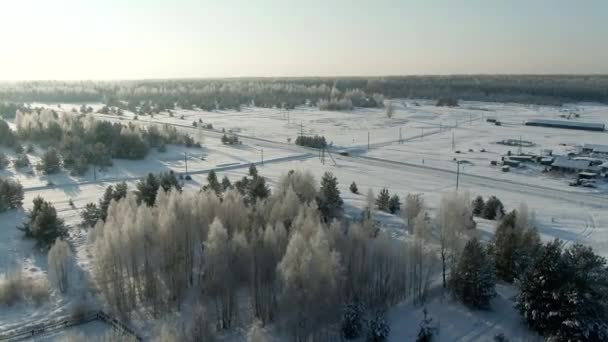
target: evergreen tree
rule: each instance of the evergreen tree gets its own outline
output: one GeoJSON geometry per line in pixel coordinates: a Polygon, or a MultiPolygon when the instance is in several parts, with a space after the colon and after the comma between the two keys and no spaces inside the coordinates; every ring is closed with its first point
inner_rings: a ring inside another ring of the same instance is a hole
{"type": "Polygon", "coordinates": [[[93,203],[88,203],[85,207],[85,208],[80,214],[82,221],[81,225],[84,227],[94,227],[97,222],[101,217],[101,210],[93,203]]]}
{"type": "Polygon", "coordinates": [[[16,208],[22,205],[23,200],[24,196],[22,184],[11,179],[4,179],[0,178],[0,212],[16,208]]]}
{"type": "Polygon", "coordinates": [[[401,210],[400,209],[401,205],[399,196],[396,194],[395,194],[390,198],[389,202],[388,207],[390,213],[393,214],[394,214],[401,210]]]}
{"type": "Polygon", "coordinates": [[[389,212],[390,198],[389,191],[385,188],[383,188],[378,195],[377,199],[376,200],[376,206],[378,210],[382,211],[389,212]]]}
{"type": "Polygon", "coordinates": [[[39,166],[38,164],[37,169],[41,171],[45,174],[53,174],[59,172],[60,168],[60,161],[58,153],[55,149],[52,148],[45,152],[41,160],[39,166]]]}
{"type": "Polygon", "coordinates": [[[232,188],[232,185],[228,177],[226,176],[224,176],[221,183],[222,189],[224,192],[232,188]]]}
{"type": "Polygon", "coordinates": [[[483,214],[485,207],[485,203],[482,196],[477,196],[474,200],[472,204],[473,210],[473,215],[476,216],[480,216],[483,214]]]}
{"type": "Polygon", "coordinates": [[[176,189],[177,191],[181,191],[182,187],[177,178],[172,170],[168,171],[170,172],[164,172],[159,174],[158,178],[160,187],[165,191],[169,191],[173,189],[176,189]]]}
{"type": "Polygon", "coordinates": [[[420,328],[415,342],[430,342],[433,340],[433,336],[437,333],[438,329],[432,322],[432,318],[429,318],[426,308],[423,310],[424,318],[420,324],[420,328]]]}
{"type": "Polygon", "coordinates": [[[349,188],[352,193],[357,194],[358,194],[358,188],[355,182],[353,181],[350,186],[350,188],[349,188]]]}
{"type": "Polygon", "coordinates": [[[5,168],[9,165],[9,161],[5,154],[2,152],[0,152],[0,170],[4,169],[5,168]]]}
{"type": "Polygon", "coordinates": [[[318,207],[324,222],[331,222],[333,219],[341,217],[343,212],[343,201],[340,196],[340,192],[337,187],[338,182],[331,172],[325,172],[321,180],[321,185],[317,200],[318,207]]]}
{"type": "Polygon", "coordinates": [[[350,303],[345,306],[343,310],[341,326],[342,334],[345,339],[349,340],[358,338],[362,333],[363,329],[364,317],[363,319],[364,312],[362,304],[358,303],[350,303]]]}
{"type": "Polygon", "coordinates": [[[100,199],[99,204],[100,218],[105,221],[105,220],[107,216],[107,212],[110,204],[113,198],[114,190],[112,185],[111,185],[106,188],[106,189],[102,198],[100,199]]]}
{"type": "Polygon", "coordinates": [[[155,175],[151,173],[149,173],[145,180],[141,180],[137,183],[136,188],[137,188],[136,195],[139,202],[143,202],[149,206],[153,206],[155,201],[158,190],[160,186],[159,181],[155,175]]]}
{"type": "Polygon", "coordinates": [[[258,199],[263,199],[267,198],[270,194],[270,190],[266,183],[265,178],[260,176],[254,176],[248,185],[248,203],[256,203],[258,199]]]}
{"type": "Polygon", "coordinates": [[[455,270],[453,270],[450,281],[450,287],[454,296],[467,305],[477,308],[488,308],[490,300],[496,296],[495,287],[494,265],[486,250],[477,238],[472,238],[465,246],[455,270]]]}
{"type": "Polygon", "coordinates": [[[369,323],[369,328],[367,337],[366,342],[383,342],[387,341],[390,333],[390,327],[386,321],[383,314],[378,313],[369,323]]]}
{"type": "Polygon", "coordinates": [[[516,275],[516,254],[521,238],[521,232],[516,227],[516,211],[512,211],[505,216],[497,227],[494,239],[494,255],[496,267],[496,273],[497,277],[511,283],[516,275]]]}
{"type": "Polygon", "coordinates": [[[214,170],[211,170],[207,176],[207,180],[208,184],[204,186],[203,185],[203,190],[206,191],[211,191],[215,192],[217,196],[221,195],[222,191],[222,187],[220,183],[214,170]]]}
{"type": "Polygon", "coordinates": [[[118,201],[123,198],[127,197],[128,187],[127,183],[123,181],[123,182],[116,184],[114,190],[112,194],[112,198],[114,201],[118,201]]]}
{"type": "Polygon", "coordinates": [[[252,163],[249,168],[249,176],[253,177],[257,177],[258,175],[258,171],[255,165],[255,164],[252,163]]]}
{"type": "Polygon", "coordinates": [[[485,219],[493,220],[501,217],[505,215],[504,207],[502,203],[499,199],[492,195],[487,201],[484,208],[483,215],[485,219]]]}
{"type": "Polygon", "coordinates": [[[552,242],[546,244],[521,284],[517,303],[517,307],[529,326],[543,335],[565,341],[605,341],[608,337],[608,269],[605,258],[596,255],[590,247],[575,244],[564,251],[562,242],[556,239],[552,242]]]}
{"type": "Polygon", "coordinates": [[[28,212],[26,220],[21,227],[17,228],[24,232],[26,237],[36,239],[36,247],[47,250],[52,246],[57,238],[67,238],[67,230],[63,221],[57,215],[56,209],[49,202],[45,201],[39,196],[33,200],[34,207],[28,212]]]}

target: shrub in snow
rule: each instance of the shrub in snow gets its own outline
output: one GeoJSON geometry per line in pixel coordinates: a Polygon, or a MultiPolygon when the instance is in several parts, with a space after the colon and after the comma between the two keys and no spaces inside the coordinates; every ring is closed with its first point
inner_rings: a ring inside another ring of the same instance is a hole
{"type": "Polygon", "coordinates": [[[353,181],[350,186],[349,188],[352,193],[357,194],[358,194],[358,188],[355,182],[353,181]]]}
{"type": "Polygon", "coordinates": [[[450,287],[454,296],[467,305],[478,308],[488,308],[490,300],[496,296],[495,287],[495,278],[493,261],[477,238],[472,238],[466,244],[456,267],[452,272],[450,280],[450,287]]]}
{"type": "Polygon", "coordinates": [[[364,312],[362,304],[358,303],[351,303],[346,305],[343,309],[341,328],[343,337],[349,340],[357,338],[362,334],[364,320],[363,316],[364,312]]]}
{"type": "Polygon", "coordinates": [[[377,314],[369,323],[369,328],[366,341],[369,342],[382,342],[387,341],[388,337],[390,333],[390,327],[386,321],[383,314],[377,314]]]}
{"type": "Polygon", "coordinates": [[[420,324],[420,328],[417,337],[416,342],[432,342],[434,335],[438,332],[438,328],[432,323],[432,318],[427,317],[427,312],[426,307],[423,312],[424,314],[424,318],[420,324]]]}

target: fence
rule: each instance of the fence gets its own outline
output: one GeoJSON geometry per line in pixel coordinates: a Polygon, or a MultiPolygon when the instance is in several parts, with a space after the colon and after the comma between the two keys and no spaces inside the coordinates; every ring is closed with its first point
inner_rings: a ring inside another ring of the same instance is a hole
{"type": "Polygon", "coordinates": [[[112,328],[129,335],[133,336],[137,340],[141,342],[142,338],[136,334],[134,330],[129,327],[125,324],[102,311],[94,311],[83,314],[77,317],[69,316],[46,321],[40,323],[27,325],[23,327],[6,332],[0,334],[0,341],[12,341],[23,340],[57,331],[70,327],[89,323],[98,320],[109,324],[112,328]]]}

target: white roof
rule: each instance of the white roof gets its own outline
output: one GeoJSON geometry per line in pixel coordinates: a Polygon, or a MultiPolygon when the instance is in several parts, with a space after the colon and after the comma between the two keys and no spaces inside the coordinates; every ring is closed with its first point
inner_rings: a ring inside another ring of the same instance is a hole
{"type": "Polygon", "coordinates": [[[573,160],[563,156],[556,156],[552,165],[553,166],[563,168],[579,170],[583,170],[590,169],[590,162],[585,160],[573,160]]]}
{"type": "Polygon", "coordinates": [[[592,150],[594,152],[604,153],[608,153],[608,145],[594,144],[584,144],[583,148],[586,149],[592,150]]]}
{"type": "Polygon", "coordinates": [[[541,119],[531,119],[526,122],[527,123],[549,125],[555,125],[565,127],[571,127],[575,128],[577,127],[581,128],[600,129],[604,130],[605,126],[603,123],[597,123],[585,122],[569,120],[563,120],[541,119]]]}

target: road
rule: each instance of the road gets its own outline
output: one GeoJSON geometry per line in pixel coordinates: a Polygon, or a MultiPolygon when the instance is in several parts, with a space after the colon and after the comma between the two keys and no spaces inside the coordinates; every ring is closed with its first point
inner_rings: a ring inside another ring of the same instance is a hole
{"type": "MultiPolygon", "coordinates": [[[[583,193],[557,189],[548,187],[512,181],[465,173],[460,172],[460,184],[465,184],[478,186],[493,189],[497,189],[536,196],[541,195],[545,197],[555,198],[575,204],[601,208],[608,207],[608,197],[589,193],[583,193]]],[[[363,163],[368,164],[372,163],[386,167],[408,171],[413,173],[417,172],[426,175],[435,175],[442,178],[456,178],[456,171],[434,167],[365,156],[352,157],[353,162],[358,160],[363,163]]]]}
{"type": "MultiPolygon", "coordinates": [[[[496,189],[530,195],[555,198],[578,205],[582,205],[600,208],[608,207],[608,197],[590,193],[575,192],[537,185],[465,173],[460,172],[460,183],[464,185],[472,185],[492,189],[496,189]]],[[[348,152],[352,157],[344,156],[336,156],[338,160],[346,158],[350,161],[368,164],[373,163],[387,167],[428,175],[432,174],[442,178],[456,178],[456,171],[452,170],[404,162],[371,157],[360,155],[368,150],[368,145],[331,149],[336,155],[338,151],[348,152]]],[[[306,159],[315,155],[318,150],[272,140],[236,134],[242,141],[275,148],[286,149],[302,153],[294,158],[306,159]]],[[[195,128],[191,126],[173,123],[166,123],[158,121],[140,121],[143,125],[153,123],[171,125],[192,133],[200,132],[200,128],[195,128]]],[[[390,141],[374,143],[369,145],[369,150],[388,146],[400,141],[397,140],[390,140],[390,141]]],[[[224,134],[220,131],[216,130],[202,129],[206,136],[220,138],[224,134]]],[[[448,126],[444,129],[430,129],[423,135],[426,137],[444,132],[452,128],[448,126]]],[[[420,134],[403,140],[405,142],[421,138],[420,134]]],[[[290,158],[281,158],[275,162],[289,162],[290,158]]],[[[98,117],[107,118],[107,115],[98,115],[98,117]]],[[[124,121],[124,117],[113,117],[119,119],[124,121]]],[[[481,116],[473,119],[480,120],[481,116]]],[[[132,122],[138,121],[128,120],[132,122]]]]}

